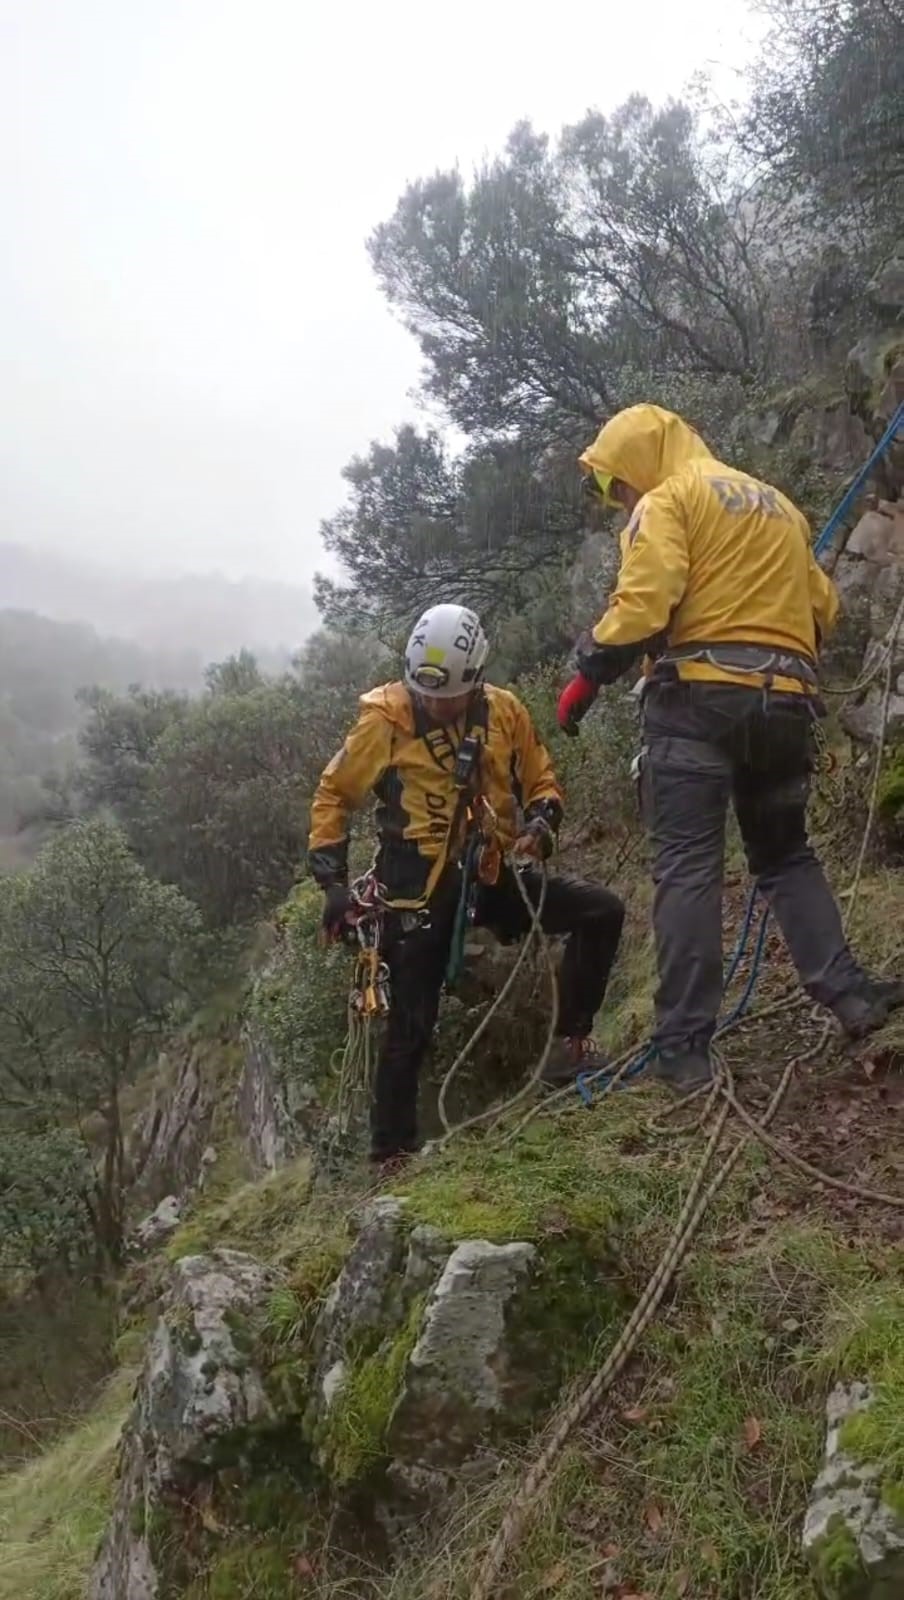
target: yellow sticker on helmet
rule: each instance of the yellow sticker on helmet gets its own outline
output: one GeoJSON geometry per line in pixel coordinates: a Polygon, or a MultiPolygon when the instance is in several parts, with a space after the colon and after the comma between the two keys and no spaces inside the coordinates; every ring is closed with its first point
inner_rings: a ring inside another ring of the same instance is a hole
{"type": "Polygon", "coordinates": [[[442,666],[445,660],[445,650],[434,646],[429,646],[425,649],[424,658],[426,663],[433,666],[442,666]]]}

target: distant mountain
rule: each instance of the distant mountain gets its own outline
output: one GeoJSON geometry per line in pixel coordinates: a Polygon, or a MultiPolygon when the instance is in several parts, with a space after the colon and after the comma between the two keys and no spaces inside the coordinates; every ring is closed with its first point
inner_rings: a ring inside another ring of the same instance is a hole
{"type": "Polygon", "coordinates": [[[284,662],[320,624],[312,595],[307,589],[259,579],[230,580],[218,573],[194,574],[177,578],[144,578],[107,570],[45,550],[0,541],[0,608],[37,613],[59,621],[88,623],[104,636],[135,641],[150,651],[182,654],[189,651],[204,664],[225,658],[244,646],[256,653],[264,666],[284,662]]]}

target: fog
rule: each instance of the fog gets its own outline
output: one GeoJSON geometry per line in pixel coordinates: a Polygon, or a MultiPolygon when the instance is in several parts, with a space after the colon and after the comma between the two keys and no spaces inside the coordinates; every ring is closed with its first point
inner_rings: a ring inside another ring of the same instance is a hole
{"type": "MultiPolygon", "coordinates": [[[[568,15],[466,1],[449,12],[402,0],[382,5],[300,5],[294,0],[4,0],[0,14],[0,307],[4,359],[0,401],[0,540],[89,565],[82,585],[60,572],[52,602],[32,572],[35,603],[57,615],[91,612],[91,564],[128,576],[216,571],[305,587],[322,559],[317,524],[342,501],[342,463],[417,411],[418,355],[412,338],[391,318],[371,277],[364,241],[410,179],[457,160],[465,169],[497,150],[519,116],[552,131],[593,104],[610,107],[638,88],[655,98],[679,91],[690,72],[717,63],[728,94],[754,25],[740,4],[649,4],[645,9],[587,6],[568,15]]],[[[116,620],[100,597],[88,619],[108,629],[116,620]]],[[[132,613],[118,631],[137,631],[132,613]]]]}

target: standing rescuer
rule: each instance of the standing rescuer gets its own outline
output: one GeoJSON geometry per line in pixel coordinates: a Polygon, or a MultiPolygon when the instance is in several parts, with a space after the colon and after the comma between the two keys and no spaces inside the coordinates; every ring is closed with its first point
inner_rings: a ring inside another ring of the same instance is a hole
{"type": "Polygon", "coordinates": [[[577,645],[578,673],[559,699],[559,724],[572,734],[600,690],[647,657],[640,778],[641,805],[654,850],[654,923],[659,971],[652,1071],[681,1092],[697,1088],[711,1079],[710,1047],[722,996],[721,908],[726,809],[733,800],[751,872],[777,919],[803,984],[812,997],[835,1013],[849,1037],[860,1037],[885,1021],[891,1009],[904,1004],[904,982],[869,978],[848,948],[837,907],[805,831],[814,719],[825,714],[818,698],[816,656],[838,613],[836,588],[815,562],[806,519],[780,491],[716,460],[697,433],[677,415],[649,404],[618,412],[580,459],[590,492],[627,512],[618,580],[603,618],[577,645]]]}
{"type": "MultiPolygon", "coordinates": [[[[391,998],[386,1037],[378,1064],[371,1120],[373,1160],[384,1161],[418,1149],[417,1102],[419,1069],[434,1029],[462,888],[462,861],[475,813],[492,816],[498,853],[475,886],[474,919],[508,938],[526,933],[531,921],[510,865],[500,858],[508,851],[523,864],[521,882],[533,906],[539,904],[544,876],[536,864],[550,855],[562,814],[562,796],[550,762],[524,705],[511,693],[483,682],[489,644],[474,612],[451,603],[430,608],[415,626],[406,648],[404,680],[379,687],[361,698],[359,719],[322,775],[312,806],[308,865],[325,894],[324,927],[335,938],[354,909],[347,885],[348,816],[374,793],[379,844],[375,870],[391,908],[386,916],[383,956],[389,966],[391,998]]],[[[601,1004],[620,938],[624,909],[618,897],[592,882],[551,875],[547,883],[540,922],[546,933],[568,936],[560,977],[559,1037],[546,1072],[550,1082],[563,1081],[605,1065],[590,1040],[593,1017],[601,1004]]]]}

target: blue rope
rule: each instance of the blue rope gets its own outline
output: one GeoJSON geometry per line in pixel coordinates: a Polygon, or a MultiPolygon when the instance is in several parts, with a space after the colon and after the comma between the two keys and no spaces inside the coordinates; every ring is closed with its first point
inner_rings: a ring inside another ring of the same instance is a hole
{"type": "Polygon", "coordinates": [[[897,408],[887,428],[866,463],[860,470],[829,519],[815,543],[814,552],[817,557],[826,549],[837,529],[849,512],[873,468],[890,447],[900,429],[904,428],[904,401],[897,408]]]}
{"type": "MultiPolygon", "coordinates": [[[[871,472],[904,427],[904,402],[901,401],[882,436],[835,509],[815,542],[814,554],[818,557],[826,550],[838,528],[849,512],[871,472]]],[[[717,1027],[716,1037],[745,1014],[753,997],[759,977],[767,938],[770,914],[767,906],[762,914],[747,983],[739,1001],[717,1027]]],[[[755,884],[751,889],[740,934],[724,978],[723,993],[728,989],[744,956],[753,921],[758,890],[755,884]]],[[[589,1107],[593,1104],[592,1086],[599,1085],[599,1096],[605,1095],[612,1085],[613,1073],[604,1069],[595,1073],[581,1074],[576,1080],[576,1087],[585,1105],[589,1107]]],[[[653,1045],[648,1045],[626,1069],[619,1079],[619,1085],[629,1082],[642,1072],[653,1053],[653,1045]]]]}

